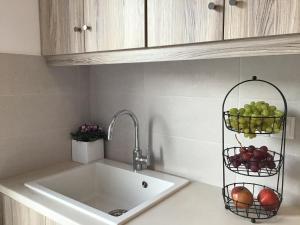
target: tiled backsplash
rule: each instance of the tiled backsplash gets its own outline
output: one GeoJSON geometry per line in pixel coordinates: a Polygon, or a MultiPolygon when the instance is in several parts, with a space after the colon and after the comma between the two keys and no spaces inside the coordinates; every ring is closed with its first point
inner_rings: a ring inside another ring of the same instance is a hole
{"type": "MultiPolygon", "coordinates": [[[[222,181],[221,134],[221,105],[226,92],[235,84],[256,75],[279,86],[288,99],[289,115],[297,117],[296,132],[295,140],[288,141],[287,146],[286,177],[286,190],[288,202],[299,204],[300,200],[300,119],[300,56],[273,56],[236,59],[205,60],[199,61],[152,63],[142,64],[95,66],[90,69],[90,108],[92,120],[100,122],[107,126],[114,112],[126,108],[136,113],[141,124],[141,141],[144,151],[149,149],[154,155],[156,169],[184,176],[196,180],[220,186],[222,181]]],[[[113,141],[107,144],[106,153],[109,158],[127,162],[131,162],[133,143],[133,127],[129,119],[125,118],[118,122],[114,135],[113,141]]],[[[230,104],[241,105],[254,99],[260,99],[279,104],[280,97],[271,89],[266,87],[254,87],[250,85],[236,90],[230,99],[230,104]]],[[[280,140],[266,137],[257,138],[254,143],[258,145],[267,145],[274,149],[280,140]]],[[[249,144],[249,142],[241,138],[245,144],[249,144]]],[[[233,136],[229,132],[227,136],[233,136]]]]}
{"type": "MultiPolygon", "coordinates": [[[[115,111],[126,108],[132,110],[139,118],[141,129],[141,144],[144,151],[150,150],[154,156],[154,168],[200,181],[220,186],[222,179],[221,136],[221,105],[226,92],[235,84],[256,75],[279,86],[288,99],[289,115],[297,117],[295,139],[287,142],[286,183],[287,202],[299,204],[300,200],[300,87],[300,56],[281,56],[175,62],[95,66],[88,68],[71,67],[63,68],[48,68],[42,57],[4,54],[0,54],[0,178],[14,175],[70,159],[71,151],[69,132],[82,122],[88,120],[99,122],[106,127],[115,111]]],[[[132,121],[125,117],[118,121],[112,141],[106,144],[106,156],[112,159],[128,162],[132,161],[133,135],[132,121]]],[[[230,98],[230,105],[241,105],[250,100],[262,98],[267,101],[278,104],[280,99],[271,89],[249,85],[235,91],[230,98]]],[[[269,145],[274,151],[280,140],[266,137],[259,137],[253,143],[257,145],[269,145]]],[[[228,133],[225,137],[230,137],[233,142],[232,134],[228,133]]],[[[241,138],[245,144],[251,143],[241,138]]]]}
{"type": "Polygon", "coordinates": [[[31,170],[40,168],[58,162],[69,160],[71,155],[71,147],[69,134],[70,130],[74,128],[80,123],[89,118],[88,101],[88,70],[81,68],[48,68],[42,57],[35,56],[4,54],[0,54],[0,178],[11,176],[31,170]]]}

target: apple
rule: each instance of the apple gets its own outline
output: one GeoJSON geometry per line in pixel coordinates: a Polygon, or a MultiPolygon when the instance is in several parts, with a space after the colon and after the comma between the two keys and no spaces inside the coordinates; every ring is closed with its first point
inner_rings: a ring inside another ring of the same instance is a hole
{"type": "Polygon", "coordinates": [[[246,209],[251,207],[254,201],[252,193],[245,187],[241,186],[237,186],[232,189],[231,194],[232,198],[234,201],[235,206],[238,208],[246,209]]]}
{"type": "Polygon", "coordinates": [[[269,211],[276,210],[277,210],[280,204],[280,201],[277,195],[272,189],[268,188],[263,188],[259,193],[257,197],[257,198],[261,205],[264,209],[269,211]]]}

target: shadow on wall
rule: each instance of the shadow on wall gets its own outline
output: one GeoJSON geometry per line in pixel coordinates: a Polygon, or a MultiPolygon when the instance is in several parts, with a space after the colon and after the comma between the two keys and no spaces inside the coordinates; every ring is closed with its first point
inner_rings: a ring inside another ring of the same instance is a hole
{"type": "MultiPolygon", "coordinates": [[[[285,151],[289,154],[294,154],[298,155],[298,158],[300,155],[298,149],[300,145],[300,111],[298,111],[295,109],[289,109],[288,107],[288,116],[291,117],[295,117],[296,119],[295,129],[294,140],[287,140],[286,145],[287,150],[285,151]]],[[[299,166],[300,168],[300,165],[299,166]]]]}
{"type": "MultiPolygon", "coordinates": [[[[287,203],[288,201],[290,205],[295,205],[300,207],[300,199],[299,195],[300,185],[300,161],[299,157],[295,157],[291,155],[287,155],[286,157],[285,168],[285,176],[286,176],[284,189],[285,188],[284,192],[287,193],[287,203]]],[[[298,211],[298,215],[299,213],[300,211],[298,211]]]]}
{"type": "MultiPolygon", "coordinates": [[[[159,147],[157,145],[155,148],[158,149],[159,152],[154,152],[154,129],[155,126],[160,126],[160,130],[162,130],[164,134],[168,134],[169,132],[168,126],[167,125],[163,118],[160,117],[156,115],[154,115],[149,119],[148,140],[148,151],[151,155],[152,157],[151,169],[156,169],[158,170],[164,168],[165,163],[164,158],[164,148],[161,143],[159,147]]],[[[173,148],[168,148],[171,149],[173,148]]]]}

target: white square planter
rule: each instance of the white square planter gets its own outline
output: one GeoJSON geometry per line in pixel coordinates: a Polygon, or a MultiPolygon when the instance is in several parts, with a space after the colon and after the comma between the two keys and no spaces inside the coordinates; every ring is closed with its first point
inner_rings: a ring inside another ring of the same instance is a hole
{"type": "Polygon", "coordinates": [[[104,143],[103,139],[98,140],[93,142],[84,142],[73,140],[72,141],[72,159],[73,161],[85,164],[104,158],[104,143]]]}

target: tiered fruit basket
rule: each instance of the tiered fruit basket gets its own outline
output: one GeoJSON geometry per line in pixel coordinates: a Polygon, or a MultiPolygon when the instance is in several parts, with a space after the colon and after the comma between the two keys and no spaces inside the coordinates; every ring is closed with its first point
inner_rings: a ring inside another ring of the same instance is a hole
{"type": "Polygon", "coordinates": [[[226,94],[222,108],[222,120],[223,166],[223,188],[222,192],[226,209],[239,216],[250,219],[254,223],[258,220],[268,219],[276,215],[281,205],[283,192],[284,170],[285,148],[286,136],[287,103],[283,94],[279,88],[273,84],[267,81],[257,79],[257,77],[253,77],[251,80],[247,80],[237,84],[226,94]],[[229,111],[225,109],[226,102],[231,93],[237,88],[241,88],[240,85],[246,85],[252,82],[263,83],[272,87],[279,93],[282,99],[284,108],[283,111],[276,110],[276,106],[271,106],[267,109],[263,109],[269,104],[252,102],[262,108],[259,113],[248,113],[247,107],[251,108],[250,104],[241,109],[232,109],[229,111]],[[225,146],[225,130],[233,131],[235,134],[244,134],[245,137],[252,139],[259,135],[281,133],[281,140],[280,149],[276,151],[271,151],[265,146],[256,149],[254,146],[245,147],[238,141],[241,146],[225,146]],[[228,183],[228,173],[233,173],[241,175],[240,178],[245,176],[252,177],[256,177],[257,183],[242,182],[228,183]],[[246,190],[252,198],[250,202],[245,202],[239,201],[233,193],[235,189],[246,190]],[[276,197],[276,203],[270,205],[262,202],[262,198],[260,193],[265,191],[270,193],[276,197]],[[267,187],[266,185],[259,184],[265,177],[274,177],[274,188],[267,187]],[[251,158],[247,159],[247,154],[252,154],[251,158]],[[269,114],[268,110],[273,112],[269,114]]]}

